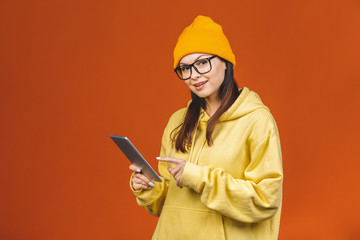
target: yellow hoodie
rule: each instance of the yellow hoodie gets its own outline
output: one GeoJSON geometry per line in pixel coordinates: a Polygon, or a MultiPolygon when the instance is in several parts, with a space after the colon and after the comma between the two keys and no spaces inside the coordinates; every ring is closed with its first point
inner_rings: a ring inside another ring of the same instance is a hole
{"type": "Polygon", "coordinates": [[[145,207],[148,212],[155,216],[160,216],[152,239],[168,240],[207,239],[248,240],[255,239],[260,240],[277,239],[280,221],[283,176],[281,151],[278,130],[275,122],[268,108],[264,106],[257,94],[244,87],[238,98],[233,104],[220,118],[213,133],[213,146],[208,146],[206,142],[206,127],[209,116],[202,110],[197,128],[192,141],[192,146],[189,153],[177,152],[172,146],[170,135],[171,131],[181,123],[188,108],[180,109],[171,116],[163,135],[160,156],[187,160],[180,182],[183,188],[177,187],[174,179],[167,170],[172,164],[164,162],[159,162],[159,172],[164,181],[160,183],[156,182],[155,187],[150,190],[134,191],[139,205],[145,207]]]}

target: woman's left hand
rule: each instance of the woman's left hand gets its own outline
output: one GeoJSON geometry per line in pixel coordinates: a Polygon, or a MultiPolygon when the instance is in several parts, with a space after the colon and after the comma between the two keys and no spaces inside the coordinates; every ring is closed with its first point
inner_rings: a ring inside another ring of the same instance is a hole
{"type": "Polygon", "coordinates": [[[174,158],[164,157],[158,157],[156,158],[160,161],[171,163],[176,165],[176,167],[174,168],[168,168],[168,170],[170,173],[174,178],[178,187],[182,188],[182,186],[180,186],[180,179],[184,170],[184,169],[186,162],[185,160],[178,159],[174,158]]]}

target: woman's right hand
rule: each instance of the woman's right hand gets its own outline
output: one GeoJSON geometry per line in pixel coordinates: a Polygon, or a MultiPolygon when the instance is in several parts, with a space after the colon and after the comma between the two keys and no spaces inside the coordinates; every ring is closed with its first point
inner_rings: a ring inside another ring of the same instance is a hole
{"type": "Polygon", "coordinates": [[[130,170],[134,171],[135,172],[132,178],[132,186],[135,191],[144,190],[148,190],[155,186],[149,179],[142,174],[140,169],[133,165],[130,165],[130,170]]]}

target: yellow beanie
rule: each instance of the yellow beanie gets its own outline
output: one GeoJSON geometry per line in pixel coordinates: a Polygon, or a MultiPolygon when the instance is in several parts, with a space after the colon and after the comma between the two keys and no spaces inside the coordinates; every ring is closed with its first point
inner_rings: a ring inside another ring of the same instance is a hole
{"type": "Polygon", "coordinates": [[[228,40],[224,34],[220,25],[216,23],[209,17],[198,15],[192,24],[184,29],[179,38],[174,50],[174,69],[178,66],[179,61],[185,56],[192,53],[202,53],[213,54],[225,59],[232,63],[235,67],[235,56],[232,51],[228,40]]]}

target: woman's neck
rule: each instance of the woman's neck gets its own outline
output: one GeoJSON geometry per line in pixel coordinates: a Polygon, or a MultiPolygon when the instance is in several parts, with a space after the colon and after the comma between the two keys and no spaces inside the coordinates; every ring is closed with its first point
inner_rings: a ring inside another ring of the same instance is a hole
{"type": "Polygon", "coordinates": [[[217,110],[219,107],[221,102],[219,98],[217,97],[213,98],[205,98],[206,104],[206,108],[205,110],[207,114],[211,117],[217,110]]]}

